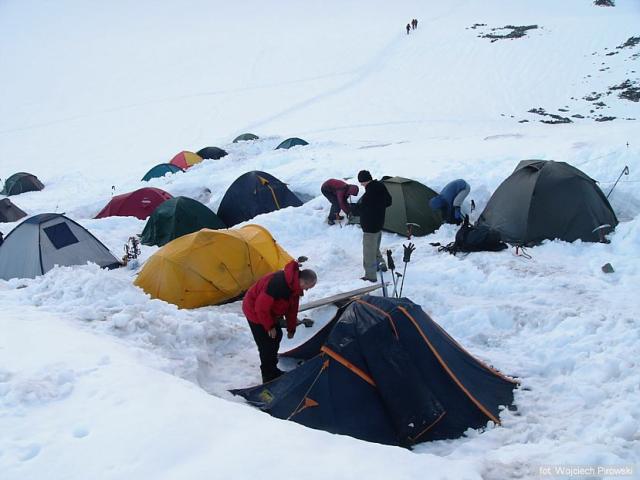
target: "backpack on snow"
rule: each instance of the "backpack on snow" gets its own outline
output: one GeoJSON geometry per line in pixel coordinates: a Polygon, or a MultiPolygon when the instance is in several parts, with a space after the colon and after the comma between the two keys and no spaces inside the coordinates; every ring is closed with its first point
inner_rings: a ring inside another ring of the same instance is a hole
{"type": "Polygon", "coordinates": [[[508,248],[507,244],[501,241],[499,233],[486,226],[475,226],[470,224],[468,215],[465,215],[464,220],[460,228],[456,234],[455,241],[445,246],[440,246],[437,251],[446,251],[454,255],[459,252],[498,251],[508,248]]]}

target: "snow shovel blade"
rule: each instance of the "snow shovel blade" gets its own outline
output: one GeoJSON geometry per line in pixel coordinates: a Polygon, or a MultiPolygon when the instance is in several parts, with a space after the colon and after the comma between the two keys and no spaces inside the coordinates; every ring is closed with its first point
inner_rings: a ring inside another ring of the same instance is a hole
{"type": "Polygon", "coordinates": [[[298,324],[301,324],[308,328],[312,327],[314,324],[314,320],[313,320],[309,318],[304,318],[301,320],[299,320],[298,324]]]}

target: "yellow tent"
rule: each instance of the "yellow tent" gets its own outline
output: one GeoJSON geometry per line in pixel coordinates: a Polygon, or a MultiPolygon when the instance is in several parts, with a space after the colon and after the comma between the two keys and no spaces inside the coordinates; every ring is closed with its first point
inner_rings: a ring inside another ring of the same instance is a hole
{"type": "Polygon", "coordinates": [[[205,229],[175,239],[157,251],[145,264],[134,283],[154,298],[158,298],[183,308],[194,308],[222,303],[240,295],[250,288],[253,283],[266,274],[281,269],[293,258],[279,246],[267,230],[257,225],[248,225],[239,229],[217,230],[205,229]]]}

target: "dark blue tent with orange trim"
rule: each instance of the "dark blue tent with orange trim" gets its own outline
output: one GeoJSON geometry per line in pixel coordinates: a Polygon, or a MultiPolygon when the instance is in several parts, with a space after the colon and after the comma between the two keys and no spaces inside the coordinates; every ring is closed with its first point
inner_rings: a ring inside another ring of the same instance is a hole
{"type": "Polygon", "coordinates": [[[232,391],[275,417],[290,420],[309,427],[383,444],[407,446],[424,441],[457,438],[470,428],[482,428],[490,421],[499,424],[501,408],[512,405],[517,382],[505,376],[471,356],[418,306],[409,300],[366,296],[339,311],[325,340],[316,355],[294,370],[264,385],[232,391]]]}
{"type": "Polygon", "coordinates": [[[303,202],[292,192],[288,189],[287,185],[268,173],[259,171],[251,171],[240,176],[228,188],[221,202],[217,213],[220,218],[229,227],[253,218],[260,214],[266,213],[290,206],[295,207],[301,206],[303,202]]]}

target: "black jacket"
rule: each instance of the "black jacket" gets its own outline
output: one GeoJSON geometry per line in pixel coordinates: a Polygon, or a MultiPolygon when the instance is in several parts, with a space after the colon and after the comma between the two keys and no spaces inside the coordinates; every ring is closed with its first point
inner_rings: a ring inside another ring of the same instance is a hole
{"type": "Polygon", "coordinates": [[[358,204],[354,205],[354,214],[360,217],[360,222],[363,232],[372,233],[376,233],[382,230],[384,224],[386,208],[392,205],[392,198],[383,183],[377,180],[372,180],[366,185],[364,194],[358,204]]]}

